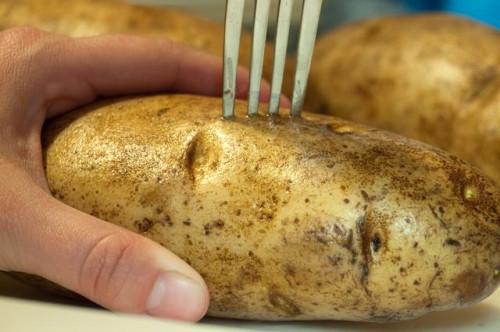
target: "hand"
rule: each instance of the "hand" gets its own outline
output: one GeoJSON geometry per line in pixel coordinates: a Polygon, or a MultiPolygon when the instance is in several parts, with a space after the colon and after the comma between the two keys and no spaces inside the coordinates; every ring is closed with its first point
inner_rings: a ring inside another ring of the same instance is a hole
{"type": "MultiPolygon", "coordinates": [[[[154,316],[197,321],[207,312],[209,297],[206,285],[198,273],[168,250],[143,237],[78,211],[58,201],[51,196],[45,179],[40,138],[42,126],[46,119],[91,102],[100,96],[167,91],[209,95],[221,95],[221,60],[172,42],[157,41],[127,36],[108,36],[80,39],[72,39],[27,28],[15,28],[0,33],[0,270],[21,272],[38,275],[68,288],[109,309],[133,313],[146,313],[154,316]]],[[[245,97],[249,76],[243,69],[238,72],[238,97],[245,97]]],[[[264,85],[262,98],[268,98],[269,88],[264,85]]]]}

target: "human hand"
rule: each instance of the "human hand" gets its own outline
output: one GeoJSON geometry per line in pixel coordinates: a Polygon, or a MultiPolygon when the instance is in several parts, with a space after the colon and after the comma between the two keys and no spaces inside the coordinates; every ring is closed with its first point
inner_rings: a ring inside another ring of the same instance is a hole
{"type": "MultiPolygon", "coordinates": [[[[45,178],[41,145],[41,129],[46,119],[94,101],[97,97],[166,91],[210,95],[220,95],[222,83],[222,65],[219,59],[171,42],[151,40],[127,36],[107,36],[79,39],[73,39],[28,28],[17,28],[0,32],[0,270],[21,272],[38,275],[66,287],[111,310],[134,313],[146,313],[154,316],[194,321],[200,319],[207,311],[209,300],[207,287],[200,275],[187,264],[163,247],[141,236],[71,208],[51,196],[45,178]]],[[[248,72],[239,69],[237,97],[245,97],[248,84],[248,72]]],[[[263,84],[262,98],[268,98],[269,89],[267,84],[263,84]]]]}

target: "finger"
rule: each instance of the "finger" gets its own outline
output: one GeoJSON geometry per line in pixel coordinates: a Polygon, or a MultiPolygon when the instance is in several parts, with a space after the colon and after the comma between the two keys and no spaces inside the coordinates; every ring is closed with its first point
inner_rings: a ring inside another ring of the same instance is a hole
{"type": "Polygon", "coordinates": [[[153,40],[133,36],[115,35],[104,36],[72,40],[68,40],[67,52],[64,56],[63,68],[77,75],[90,84],[98,95],[112,95],[125,93],[146,92],[152,92],[164,90],[211,95],[217,95],[221,93],[222,88],[222,64],[221,59],[193,49],[185,45],[166,40],[153,40]]]}
{"type": "Polygon", "coordinates": [[[16,189],[8,192],[8,188],[19,187],[4,186],[0,196],[12,206],[7,220],[0,221],[0,264],[0,268],[39,275],[70,289],[109,309],[133,313],[146,313],[154,316],[193,321],[199,320],[206,312],[208,305],[208,292],[205,284],[199,274],[173,254],[155,243],[143,237],[75,210],[57,201],[31,183],[29,178],[12,170],[17,184],[31,188],[29,192],[21,194],[16,189]]]}
{"type": "MultiPolygon", "coordinates": [[[[223,79],[222,72],[222,62],[220,58],[193,49],[185,45],[170,41],[146,39],[138,37],[117,35],[71,40],[66,40],[60,58],[48,63],[47,68],[54,64],[50,71],[52,76],[59,80],[59,88],[54,88],[58,99],[69,84],[79,84],[84,81],[94,96],[112,96],[128,94],[160,92],[164,91],[205,95],[212,96],[220,96],[222,92],[223,79]]],[[[247,97],[249,75],[247,69],[239,68],[237,75],[237,81],[238,87],[237,98],[243,99],[247,97]]],[[[61,106],[53,105],[52,112],[57,113],[68,108],[68,105],[73,106],[88,102],[86,99],[75,99],[70,97],[63,99],[61,106]]],[[[269,95],[269,84],[264,83],[261,98],[265,100],[269,95]]]]}
{"type": "MultiPolygon", "coordinates": [[[[29,28],[15,28],[0,32],[0,76],[10,78],[0,83],[1,89],[10,92],[0,98],[0,106],[5,111],[10,110],[16,113],[20,110],[28,108],[34,113],[40,113],[39,107],[50,117],[93,101],[98,96],[113,96],[142,93],[163,92],[173,92],[220,96],[222,92],[222,62],[220,58],[203,53],[181,44],[166,40],[156,40],[130,36],[112,35],[79,39],[72,39],[29,28]],[[29,93],[33,98],[22,98],[29,93]]],[[[237,98],[242,99],[247,97],[249,81],[248,71],[240,67],[237,74],[237,98]]],[[[266,102],[269,98],[270,88],[268,82],[263,82],[261,92],[261,100],[266,102]]],[[[286,107],[289,103],[284,97],[282,105],[286,107]]]]}
{"type": "Polygon", "coordinates": [[[283,95],[280,98],[280,106],[284,108],[290,108],[291,106],[291,102],[289,98],[287,96],[283,95]]]}

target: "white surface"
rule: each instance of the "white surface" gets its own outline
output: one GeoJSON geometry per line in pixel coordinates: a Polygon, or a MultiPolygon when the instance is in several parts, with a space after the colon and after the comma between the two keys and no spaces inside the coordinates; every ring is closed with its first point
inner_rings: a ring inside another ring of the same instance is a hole
{"type": "Polygon", "coordinates": [[[161,331],[170,331],[187,332],[193,331],[206,332],[219,331],[223,332],[240,331],[235,329],[191,324],[158,320],[146,317],[141,317],[129,315],[121,315],[100,310],[67,306],[2,297],[0,295],[0,331],[5,332],[16,331],[27,331],[48,332],[69,331],[73,332],[88,331],[103,331],[107,332],[116,331],[146,331],[150,332],[161,331]]]}
{"type": "Polygon", "coordinates": [[[201,323],[196,325],[165,321],[144,317],[117,314],[93,307],[51,296],[39,291],[23,285],[0,274],[0,331],[5,332],[16,331],[58,332],[101,331],[105,332],[118,331],[175,331],[184,332],[191,331],[202,332],[219,331],[223,332],[242,331],[328,331],[332,332],[343,331],[349,332],[360,331],[463,331],[500,332],[500,290],[483,302],[470,308],[445,312],[433,313],[416,320],[385,324],[342,322],[290,322],[276,323],[213,319],[206,319],[201,323]]]}

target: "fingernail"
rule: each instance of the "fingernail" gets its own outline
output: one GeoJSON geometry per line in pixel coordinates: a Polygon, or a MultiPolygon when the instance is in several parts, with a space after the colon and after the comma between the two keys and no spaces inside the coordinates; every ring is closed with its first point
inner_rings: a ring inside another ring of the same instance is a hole
{"type": "Polygon", "coordinates": [[[291,102],[289,98],[283,95],[282,95],[280,99],[280,106],[285,108],[289,108],[291,106],[291,102]]]}
{"type": "Polygon", "coordinates": [[[196,321],[202,318],[206,312],[208,300],[206,290],[198,282],[182,274],[172,271],[161,273],[156,280],[146,303],[146,309],[148,313],[153,316],[174,319],[192,321],[196,321]]]}

